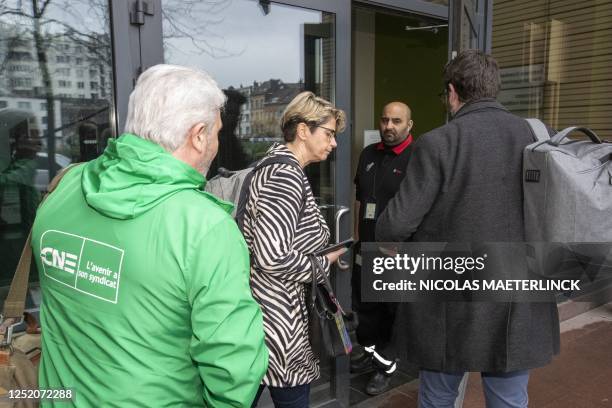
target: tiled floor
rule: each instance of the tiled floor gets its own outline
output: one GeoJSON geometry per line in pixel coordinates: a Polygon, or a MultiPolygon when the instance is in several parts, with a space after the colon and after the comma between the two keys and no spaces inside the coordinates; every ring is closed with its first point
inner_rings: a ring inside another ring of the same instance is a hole
{"type": "MultiPolygon", "coordinates": [[[[561,323],[561,353],[550,365],[532,371],[529,386],[530,408],[612,408],[612,302],[598,308],[561,323]]],[[[366,400],[354,405],[357,408],[417,408],[418,379],[405,384],[399,386],[380,396],[366,400]]],[[[471,373],[463,408],[477,408],[484,407],[484,399],[479,374],[471,373]]]]}

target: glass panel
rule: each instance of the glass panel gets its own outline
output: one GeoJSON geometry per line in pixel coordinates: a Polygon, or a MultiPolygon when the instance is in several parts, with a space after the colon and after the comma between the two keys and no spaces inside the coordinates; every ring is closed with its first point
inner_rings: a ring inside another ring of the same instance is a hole
{"type": "Polygon", "coordinates": [[[526,117],[538,117],[554,128],[560,129],[573,125],[588,126],[603,138],[612,139],[612,105],[609,98],[612,88],[612,71],[609,66],[612,59],[612,3],[591,0],[580,2],[563,1],[551,2],[543,0],[531,1],[496,0],[494,8],[492,53],[501,65],[502,91],[499,98],[504,105],[516,114],[526,117]]]}
{"type": "MultiPolygon", "coordinates": [[[[11,0],[0,3],[0,286],[10,282],[22,248],[33,221],[38,203],[51,177],[60,169],[71,163],[89,160],[97,156],[104,147],[107,139],[114,136],[114,123],[112,117],[112,68],[109,11],[105,1],[64,0],[60,1],[11,0]]],[[[38,280],[35,272],[30,278],[38,280]]]]}
{"type": "MultiPolygon", "coordinates": [[[[224,125],[220,135],[220,151],[207,176],[213,177],[221,167],[231,170],[240,169],[261,157],[272,143],[283,141],[278,121],[285,107],[295,95],[306,89],[334,102],[334,14],[277,4],[263,5],[249,0],[201,2],[187,2],[175,0],[163,0],[163,30],[165,62],[175,64],[200,67],[210,73],[225,91],[229,101],[223,116],[224,125]]],[[[316,197],[323,204],[332,203],[331,160],[306,168],[316,197]]]]}
{"type": "MultiPolygon", "coordinates": [[[[223,127],[219,135],[220,141],[219,153],[208,175],[209,179],[217,174],[220,167],[232,170],[244,168],[261,157],[273,142],[283,142],[279,121],[286,106],[300,91],[309,90],[333,103],[335,98],[335,42],[334,35],[335,14],[273,3],[264,5],[251,0],[192,2],[177,0],[162,0],[164,57],[166,63],[200,67],[211,74],[221,86],[228,97],[227,107],[222,115],[223,127]]],[[[326,161],[310,165],[305,169],[314,193],[326,217],[329,227],[333,228],[334,204],[332,174],[335,159],[333,155],[326,161]]],[[[321,379],[312,386],[311,397],[314,402],[330,399],[330,379],[332,375],[331,361],[321,361],[321,379]]],[[[259,406],[272,406],[265,393],[259,406]]]]}

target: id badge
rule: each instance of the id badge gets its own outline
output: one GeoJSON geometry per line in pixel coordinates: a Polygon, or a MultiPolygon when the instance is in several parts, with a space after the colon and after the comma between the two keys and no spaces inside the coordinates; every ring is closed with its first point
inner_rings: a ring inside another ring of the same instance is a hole
{"type": "Polygon", "coordinates": [[[367,203],[364,216],[364,219],[373,220],[375,219],[376,213],[376,203],[367,203]]]}

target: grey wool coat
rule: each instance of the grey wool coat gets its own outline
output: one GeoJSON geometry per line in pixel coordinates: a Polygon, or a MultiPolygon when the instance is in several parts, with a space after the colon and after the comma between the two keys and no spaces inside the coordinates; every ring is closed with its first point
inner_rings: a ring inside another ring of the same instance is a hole
{"type": "MultiPolygon", "coordinates": [[[[463,106],[450,122],[421,136],[413,146],[401,187],[377,221],[376,240],[382,242],[519,242],[524,240],[521,173],[523,148],[532,141],[531,131],[526,121],[510,113],[494,99],[482,99],[463,106]]],[[[545,365],[559,352],[559,321],[555,303],[517,303],[447,302],[443,303],[401,303],[397,313],[395,340],[410,363],[429,370],[503,372],[534,368],[545,365]]]]}

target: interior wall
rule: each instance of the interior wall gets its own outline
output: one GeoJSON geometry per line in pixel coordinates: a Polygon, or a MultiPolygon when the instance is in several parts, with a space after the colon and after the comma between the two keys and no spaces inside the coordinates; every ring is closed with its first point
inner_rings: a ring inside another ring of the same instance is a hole
{"type": "Polygon", "coordinates": [[[445,110],[438,96],[442,90],[441,75],[448,56],[448,28],[444,27],[434,30],[420,30],[406,31],[406,26],[412,27],[445,24],[445,22],[411,16],[407,17],[376,12],[375,23],[375,94],[372,121],[376,123],[383,106],[390,101],[399,100],[408,104],[412,110],[414,123],[413,134],[416,137],[445,123],[445,110]]]}

